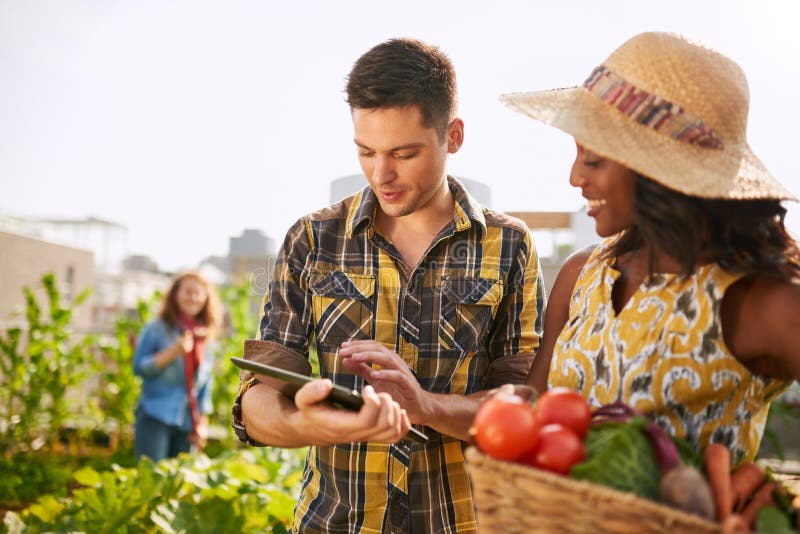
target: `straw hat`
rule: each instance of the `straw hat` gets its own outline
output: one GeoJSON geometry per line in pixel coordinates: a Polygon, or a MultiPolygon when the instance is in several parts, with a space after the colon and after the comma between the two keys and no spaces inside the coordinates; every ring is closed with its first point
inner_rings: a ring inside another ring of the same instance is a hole
{"type": "Polygon", "coordinates": [[[747,145],[746,134],[749,95],[746,76],[735,62],[717,52],[673,34],[663,33],[643,33],[632,38],[621,46],[579,87],[502,95],[501,100],[509,107],[569,133],[580,143],[595,152],[625,165],[667,187],[689,195],[708,198],[751,199],[797,199],[775,179],[747,145]]]}

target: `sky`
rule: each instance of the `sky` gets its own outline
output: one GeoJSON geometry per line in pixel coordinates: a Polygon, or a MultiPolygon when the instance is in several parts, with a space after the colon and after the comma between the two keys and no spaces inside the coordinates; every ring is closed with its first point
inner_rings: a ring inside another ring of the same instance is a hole
{"type": "MultiPolygon", "coordinates": [[[[614,2],[568,0],[534,1],[409,0],[402,2],[359,1],[177,0],[0,0],[0,214],[52,218],[99,217],[127,226],[129,253],[150,255],[167,271],[192,266],[209,255],[226,255],[229,238],[248,228],[260,229],[279,244],[294,220],[329,203],[330,181],[359,172],[349,110],[344,100],[345,78],[355,60],[370,47],[392,37],[416,37],[437,45],[453,60],[458,76],[461,118],[465,121],[465,146],[448,160],[449,173],[485,183],[492,189],[492,208],[501,211],[573,211],[583,206],[580,194],[566,180],[575,151],[571,137],[505,108],[497,99],[503,93],[577,85],[618,46],[637,33],[656,30],[680,33],[718,49],[738,62],[749,77],[751,101],[748,139],[754,151],[780,181],[800,196],[800,157],[794,154],[800,115],[797,92],[800,87],[800,3],[795,0],[614,2]]],[[[796,203],[788,203],[788,228],[800,235],[800,211],[796,203]]]]}

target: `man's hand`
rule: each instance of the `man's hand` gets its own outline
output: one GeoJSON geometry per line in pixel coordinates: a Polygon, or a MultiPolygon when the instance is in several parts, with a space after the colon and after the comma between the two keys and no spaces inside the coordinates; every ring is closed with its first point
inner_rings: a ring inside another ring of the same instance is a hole
{"type": "Polygon", "coordinates": [[[289,417],[300,419],[292,422],[299,428],[309,429],[308,434],[313,441],[312,445],[331,445],[339,443],[361,442],[365,441],[391,443],[399,442],[410,430],[410,420],[405,410],[386,393],[378,393],[369,385],[362,390],[363,407],[357,412],[333,407],[323,402],[330,392],[332,387],[331,381],[327,379],[319,379],[304,385],[295,395],[294,401],[298,411],[289,417]]]}
{"type": "Polygon", "coordinates": [[[364,378],[378,393],[387,393],[405,409],[413,423],[426,424],[432,413],[432,404],[427,394],[421,387],[411,370],[399,355],[387,349],[380,343],[373,340],[356,340],[343,343],[339,350],[339,354],[345,367],[355,374],[364,378]]]}

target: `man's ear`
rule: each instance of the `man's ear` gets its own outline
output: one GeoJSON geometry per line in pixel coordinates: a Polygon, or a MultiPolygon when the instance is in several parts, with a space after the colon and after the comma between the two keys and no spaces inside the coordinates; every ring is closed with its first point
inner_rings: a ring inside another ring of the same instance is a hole
{"type": "Polygon", "coordinates": [[[456,117],[448,126],[446,135],[447,137],[448,153],[452,154],[457,152],[462,146],[464,139],[464,124],[462,120],[456,117]]]}

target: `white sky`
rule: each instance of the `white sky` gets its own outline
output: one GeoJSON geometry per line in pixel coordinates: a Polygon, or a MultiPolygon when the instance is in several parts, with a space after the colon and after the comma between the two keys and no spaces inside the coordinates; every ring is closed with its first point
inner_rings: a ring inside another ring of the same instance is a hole
{"type": "MultiPolygon", "coordinates": [[[[800,2],[671,0],[659,2],[550,0],[546,1],[322,1],[0,0],[0,212],[15,215],[80,218],[91,215],[124,224],[130,229],[129,252],[152,255],[165,270],[191,266],[207,255],[227,253],[228,239],[246,228],[260,228],[279,243],[293,220],[328,203],[330,180],[359,172],[343,85],[352,63],[368,48],[392,36],[414,36],[439,45],[453,60],[459,77],[460,113],[466,124],[466,144],[450,161],[450,173],[484,182],[492,188],[492,206],[499,210],[576,210],[582,197],[566,183],[574,151],[571,137],[504,108],[496,99],[500,93],[577,85],[616,47],[637,32],[659,30],[683,33],[718,49],[738,61],[749,77],[751,96],[749,138],[751,146],[777,178],[800,196],[800,158],[795,154],[800,116],[800,2]]],[[[800,235],[798,204],[789,203],[789,228],[800,235]]]]}

